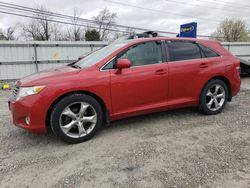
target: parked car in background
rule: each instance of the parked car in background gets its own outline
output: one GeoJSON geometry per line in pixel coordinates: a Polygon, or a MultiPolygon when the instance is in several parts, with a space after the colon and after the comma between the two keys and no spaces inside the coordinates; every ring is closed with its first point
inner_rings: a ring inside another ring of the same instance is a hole
{"type": "Polygon", "coordinates": [[[198,107],[203,114],[211,115],[220,113],[228,102],[239,92],[241,83],[238,70],[240,66],[239,60],[228,52],[219,42],[206,40],[195,39],[159,37],[145,34],[132,36],[121,39],[102,49],[92,53],[76,62],[67,66],[34,74],[17,81],[9,103],[15,125],[36,133],[45,133],[50,126],[57,137],[69,143],[77,143],[85,141],[93,137],[103,124],[117,119],[149,113],[185,107],[198,107]]]}

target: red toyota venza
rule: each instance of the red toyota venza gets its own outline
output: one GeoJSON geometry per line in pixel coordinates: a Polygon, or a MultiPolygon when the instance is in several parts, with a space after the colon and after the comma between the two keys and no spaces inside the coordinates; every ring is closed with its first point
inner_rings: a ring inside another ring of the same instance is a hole
{"type": "Polygon", "coordinates": [[[90,54],[77,62],[53,70],[43,71],[29,76],[17,81],[12,96],[8,102],[12,113],[14,124],[35,133],[46,133],[50,126],[56,136],[69,143],[78,143],[91,139],[101,126],[117,119],[143,114],[185,107],[198,107],[202,113],[210,115],[220,113],[228,102],[239,92],[241,83],[239,73],[240,61],[228,52],[219,42],[199,39],[155,37],[141,37],[125,37],[101,49],[90,54]]]}

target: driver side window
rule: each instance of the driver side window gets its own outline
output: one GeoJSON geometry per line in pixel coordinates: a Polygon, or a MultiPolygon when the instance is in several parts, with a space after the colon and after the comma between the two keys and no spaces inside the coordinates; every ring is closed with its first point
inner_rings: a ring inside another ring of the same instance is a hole
{"type": "Polygon", "coordinates": [[[161,43],[155,42],[148,42],[140,44],[139,44],[130,48],[124,53],[119,57],[118,56],[117,60],[122,59],[129,59],[131,62],[132,66],[139,66],[153,64],[160,63],[162,62],[162,58],[161,43]]]}
{"type": "Polygon", "coordinates": [[[115,63],[120,59],[127,59],[131,61],[132,66],[137,66],[148,65],[153,64],[162,63],[162,53],[161,44],[162,43],[153,41],[154,42],[147,42],[136,45],[129,48],[125,51],[123,52],[119,55],[112,61],[106,66],[104,68],[105,70],[115,68],[115,63]]]}

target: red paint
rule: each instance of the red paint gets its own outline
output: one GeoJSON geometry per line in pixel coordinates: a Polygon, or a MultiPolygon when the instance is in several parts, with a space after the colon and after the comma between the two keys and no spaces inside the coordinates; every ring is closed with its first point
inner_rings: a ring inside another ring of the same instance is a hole
{"type": "Polygon", "coordinates": [[[46,85],[46,87],[40,94],[24,97],[17,101],[10,99],[10,106],[14,124],[35,133],[46,133],[46,116],[49,109],[56,100],[62,96],[72,92],[80,91],[94,94],[102,100],[109,112],[111,120],[147,113],[189,106],[197,106],[199,102],[199,97],[202,89],[209,80],[215,77],[224,77],[229,81],[233,97],[239,92],[240,86],[240,79],[238,71],[239,61],[226,50],[217,42],[213,41],[176,38],[147,38],[134,40],[129,43],[108,56],[97,64],[83,69],[79,69],[68,67],[62,67],[54,70],[41,72],[24,78],[16,83],[20,86],[31,86],[46,85]],[[134,67],[130,67],[130,62],[126,60],[120,60],[119,71],[116,69],[100,71],[100,68],[122,51],[135,44],[155,40],[159,41],[166,40],[193,40],[210,48],[219,53],[220,57],[190,60],[174,63],[163,62],[163,63],[134,67]],[[31,121],[29,126],[25,124],[24,117],[30,116],[31,121]]]}

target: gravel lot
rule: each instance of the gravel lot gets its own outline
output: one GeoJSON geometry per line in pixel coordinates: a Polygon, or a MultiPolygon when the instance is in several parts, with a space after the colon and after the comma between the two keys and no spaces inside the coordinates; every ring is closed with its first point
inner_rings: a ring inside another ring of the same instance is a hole
{"type": "Polygon", "coordinates": [[[67,145],[55,138],[51,133],[47,135],[34,135],[12,125],[10,113],[6,104],[10,91],[0,91],[0,143],[0,187],[174,187],[223,187],[227,188],[250,187],[250,78],[243,78],[242,91],[226,107],[222,114],[211,116],[205,116],[198,113],[196,109],[184,109],[125,119],[114,122],[108,127],[103,128],[93,139],[87,142],[75,145],[67,145]]]}

